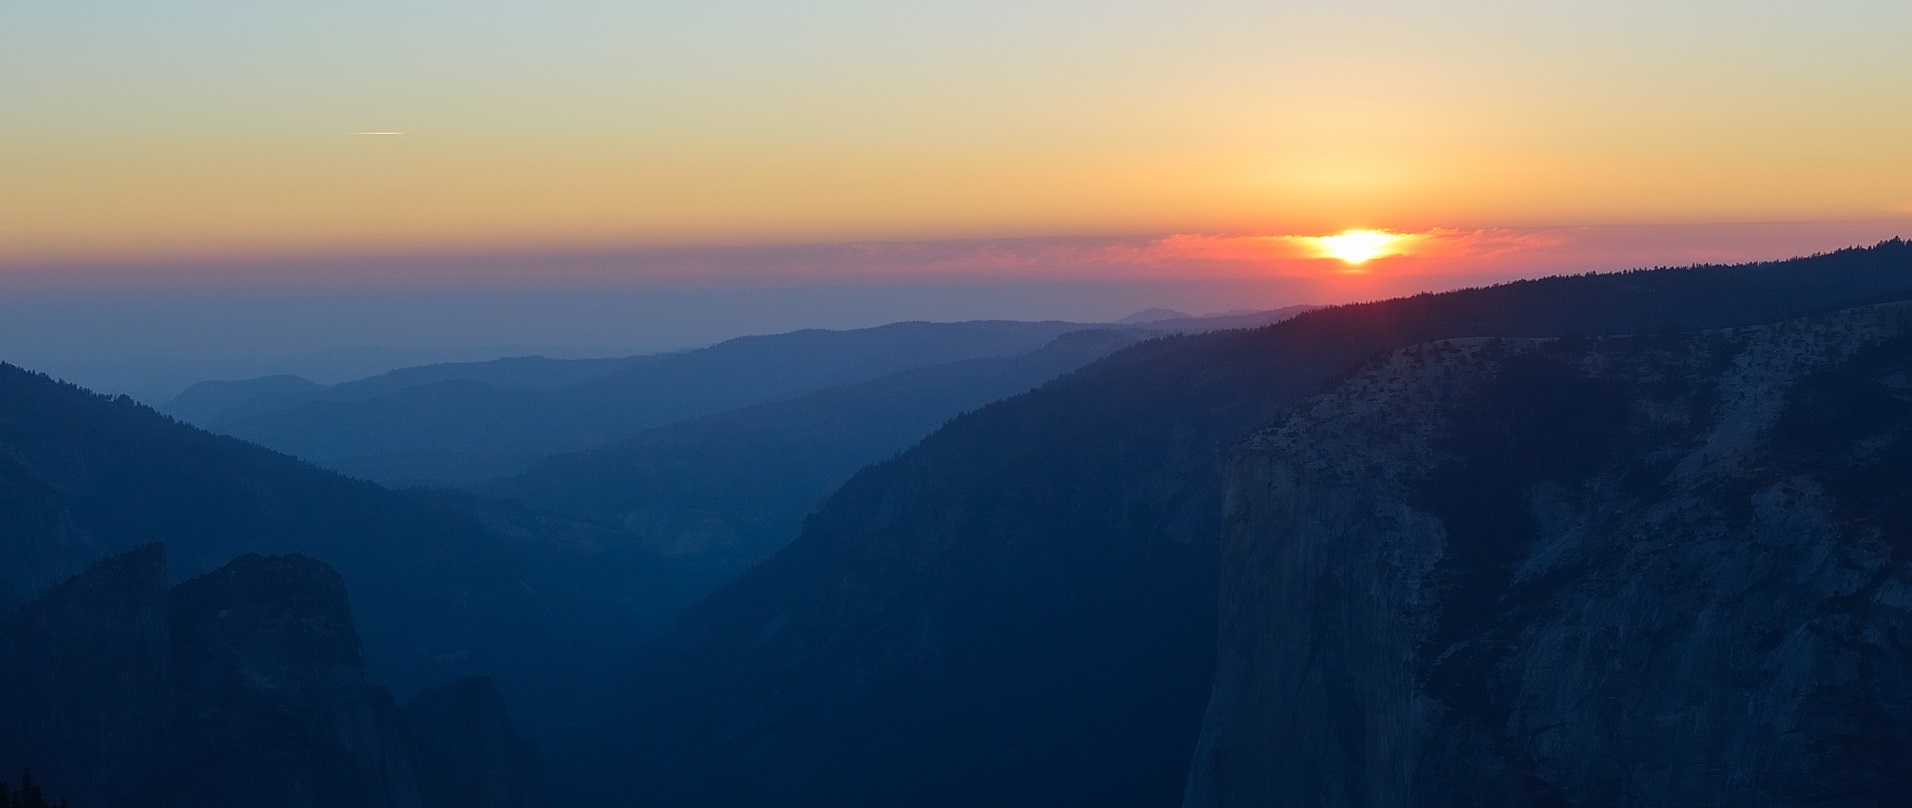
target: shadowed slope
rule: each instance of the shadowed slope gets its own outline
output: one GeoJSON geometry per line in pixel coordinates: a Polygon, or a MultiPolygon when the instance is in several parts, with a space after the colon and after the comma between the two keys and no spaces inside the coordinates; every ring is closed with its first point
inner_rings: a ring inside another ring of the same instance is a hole
{"type": "Polygon", "coordinates": [[[88,562],[148,542],[165,542],[176,577],[205,572],[241,554],[299,552],[320,558],[342,571],[360,608],[360,629],[379,675],[404,689],[478,670],[502,674],[527,667],[526,650],[544,647],[548,625],[537,598],[520,578],[512,547],[473,520],[434,508],[369,483],[350,480],[272,451],[186,426],[123,397],[114,400],[7,365],[0,365],[0,523],[18,526],[0,546],[11,591],[0,592],[0,601],[21,601],[88,562]]]}

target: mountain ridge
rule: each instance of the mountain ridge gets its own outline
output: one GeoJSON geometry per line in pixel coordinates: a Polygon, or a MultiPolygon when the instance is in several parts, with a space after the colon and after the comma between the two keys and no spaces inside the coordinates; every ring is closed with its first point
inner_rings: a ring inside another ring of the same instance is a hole
{"type": "MultiPolygon", "coordinates": [[[[409,368],[317,390],[247,397],[235,392],[262,386],[262,380],[201,384],[163,408],[215,431],[232,434],[352,475],[396,485],[469,485],[522,472],[547,456],[596,448],[677,421],[872,380],[891,373],[976,358],[1008,356],[1028,352],[1065,333],[1099,326],[1061,321],[979,320],[949,323],[905,321],[872,328],[844,330],[811,329],[731,339],[706,348],[668,354],[600,360],[545,360],[533,357],[409,368]]],[[[1223,318],[1175,320],[1130,327],[1161,331],[1189,331],[1257,325],[1304,307],[1288,308],[1223,318]]]]}

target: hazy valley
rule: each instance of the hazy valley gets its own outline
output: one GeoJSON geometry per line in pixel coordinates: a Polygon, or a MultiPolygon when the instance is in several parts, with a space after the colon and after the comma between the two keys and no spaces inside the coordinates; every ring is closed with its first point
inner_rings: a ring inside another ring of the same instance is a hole
{"type": "Polygon", "coordinates": [[[0,771],[30,766],[42,788],[85,805],[515,806],[541,804],[776,805],[1447,805],[1489,793],[1497,804],[1881,804],[1912,768],[1907,691],[1906,440],[1912,247],[1898,241],[1791,261],[1560,277],[1317,310],[1135,324],[959,323],[757,337],[685,353],[597,360],[517,359],[411,368],[329,388],[286,376],[198,385],[165,409],[240,438],[255,429],[286,455],[13,367],[0,368],[0,650],[0,771]],[[388,488],[347,477],[377,468],[433,487],[388,488]],[[1649,752],[1671,735],[1684,757],[1649,752]]]}

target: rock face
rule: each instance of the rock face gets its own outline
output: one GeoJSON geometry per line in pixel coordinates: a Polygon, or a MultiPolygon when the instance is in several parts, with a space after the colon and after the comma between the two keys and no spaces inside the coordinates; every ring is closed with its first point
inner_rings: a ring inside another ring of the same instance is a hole
{"type": "Polygon", "coordinates": [[[1248,442],[1232,463],[1226,509],[1219,671],[1184,799],[1189,808],[1232,806],[1902,805],[1912,761],[1912,498],[1912,306],[1889,304],[1767,326],[1688,334],[1573,340],[1461,340],[1425,344],[1385,355],[1248,442]]]}
{"type": "Polygon", "coordinates": [[[340,575],[321,562],[302,556],[244,556],[209,574],[167,590],[164,549],[151,544],[103,561],[0,620],[0,768],[33,768],[50,793],[102,808],[289,806],[293,808],[451,808],[535,805],[535,753],[512,732],[495,691],[482,688],[478,718],[457,724],[426,715],[419,745],[390,693],[369,678],[340,575]],[[473,779],[453,802],[429,800],[420,787],[421,771],[431,776],[435,789],[454,788],[469,771],[419,765],[439,748],[493,748],[501,736],[514,744],[510,776],[473,779]]]}
{"type": "Polygon", "coordinates": [[[205,576],[180,584],[173,593],[171,618],[178,713],[174,792],[201,806],[364,806],[368,808],[414,808],[422,805],[402,719],[390,693],[370,680],[347,606],[343,581],[332,569],[309,557],[248,555],[205,576]]]}
{"type": "Polygon", "coordinates": [[[516,733],[506,713],[505,702],[488,678],[476,677],[428,689],[405,705],[404,712],[417,752],[422,790],[429,808],[528,808],[535,805],[538,790],[536,749],[516,733]]]}

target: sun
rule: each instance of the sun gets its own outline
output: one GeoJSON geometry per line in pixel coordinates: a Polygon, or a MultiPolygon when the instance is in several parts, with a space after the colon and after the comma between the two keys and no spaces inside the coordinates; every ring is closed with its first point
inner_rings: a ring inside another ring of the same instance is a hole
{"type": "Polygon", "coordinates": [[[1314,240],[1322,257],[1333,258],[1348,264],[1357,266],[1376,258],[1392,254],[1398,242],[1402,240],[1401,236],[1377,230],[1348,230],[1336,235],[1318,237],[1314,240]]]}

